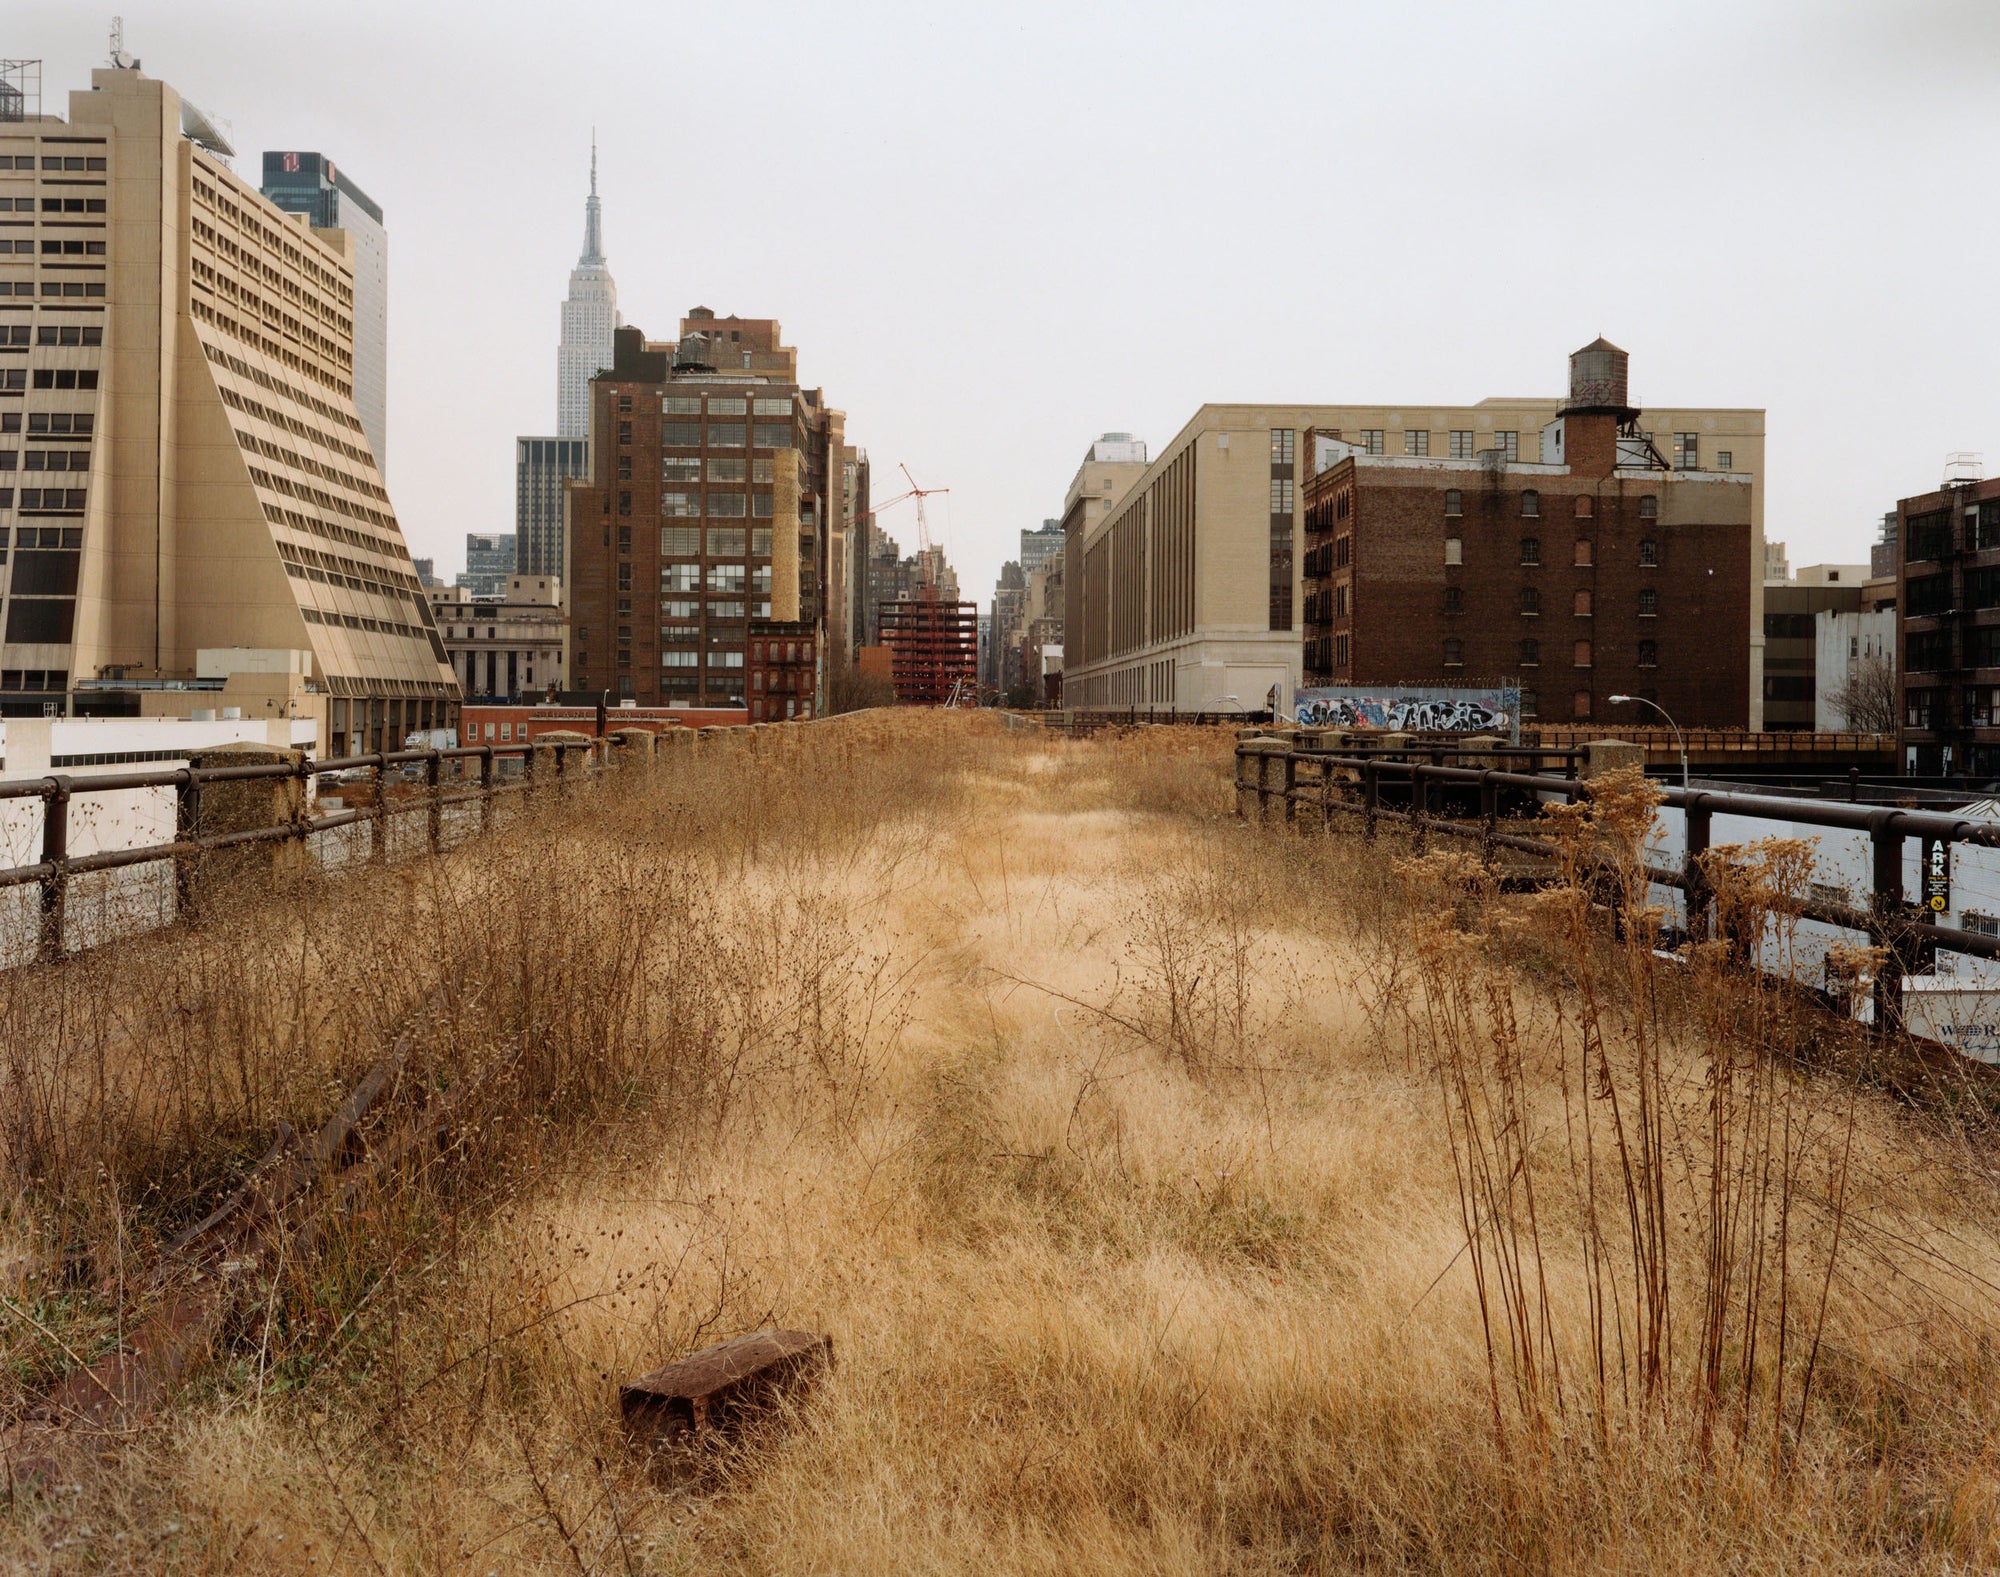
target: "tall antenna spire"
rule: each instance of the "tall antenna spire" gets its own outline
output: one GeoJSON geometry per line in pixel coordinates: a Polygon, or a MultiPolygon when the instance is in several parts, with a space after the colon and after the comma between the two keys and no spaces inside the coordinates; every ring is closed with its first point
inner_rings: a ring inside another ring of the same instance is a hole
{"type": "Polygon", "coordinates": [[[582,253],[579,259],[579,265],[601,265],[604,261],[601,233],[601,210],[597,187],[597,160],[594,127],[592,133],[590,191],[586,206],[586,229],[582,253]]]}

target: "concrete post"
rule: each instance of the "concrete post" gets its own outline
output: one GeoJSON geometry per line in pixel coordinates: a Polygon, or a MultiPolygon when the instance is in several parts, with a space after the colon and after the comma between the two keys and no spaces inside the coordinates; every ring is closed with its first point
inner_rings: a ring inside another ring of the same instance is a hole
{"type": "MultiPolygon", "coordinates": [[[[308,853],[299,839],[289,837],[258,843],[199,851],[188,859],[180,886],[197,916],[231,891],[263,891],[304,874],[308,853]]],[[[202,782],[189,830],[197,838],[294,824],[305,812],[305,782],[295,771],[278,777],[202,782]]],[[[270,764],[296,768],[304,753],[241,741],[190,751],[189,768],[196,770],[270,764]]]]}
{"type": "Polygon", "coordinates": [[[1591,740],[1585,747],[1585,757],[1580,775],[1586,781],[1611,771],[1635,767],[1644,772],[1647,753],[1645,746],[1614,739],[1591,740]]]}
{"type": "Polygon", "coordinates": [[[657,737],[653,731],[642,727],[628,726],[613,730],[609,737],[612,743],[611,763],[620,770],[629,769],[640,775],[649,774],[653,768],[657,737]]]}

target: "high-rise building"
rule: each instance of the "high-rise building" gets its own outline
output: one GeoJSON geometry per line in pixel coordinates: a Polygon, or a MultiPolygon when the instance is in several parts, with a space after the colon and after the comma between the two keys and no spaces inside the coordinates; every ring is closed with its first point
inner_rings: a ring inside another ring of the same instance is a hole
{"type": "Polygon", "coordinates": [[[435,559],[428,557],[419,557],[412,560],[420,584],[427,590],[444,587],[444,582],[435,574],[435,559]]]}
{"type": "Polygon", "coordinates": [[[580,439],[589,437],[589,380],[613,361],[613,335],[619,323],[616,289],[603,252],[594,140],[584,242],[576,267],[571,271],[568,296],[562,307],[558,376],[557,432],[561,438],[580,439]]]}
{"type": "Polygon", "coordinates": [[[866,449],[847,444],[843,449],[843,516],[847,525],[843,542],[847,588],[845,629],[842,644],[829,653],[839,663],[853,663],[860,646],[870,644],[875,625],[871,619],[871,466],[866,449]]]}
{"type": "MultiPolygon", "coordinates": [[[[1364,458],[1481,462],[1503,469],[1536,460],[1540,435],[1557,420],[1564,398],[1494,397],[1470,406],[1288,405],[1205,405],[1135,478],[1113,478],[1109,506],[1087,510],[1080,537],[1066,549],[1064,699],[1067,707],[1214,712],[1257,708],[1274,683],[1287,698],[1302,674],[1301,555],[1304,485],[1311,457],[1297,447],[1307,429],[1352,442],[1364,458]]],[[[1670,471],[1739,477],[1750,482],[1750,529],[1743,575],[1748,581],[1746,705],[1751,728],[1763,726],[1763,410],[1754,408],[1649,408],[1646,437],[1670,471]]]]}
{"type": "Polygon", "coordinates": [[[530,577],[561,576],[564,571],[564,484],[567,479],[588,477],[588,438],[528,437],[516,439],[516,531],[514,537],[518,573],[530,577]]]}
{"type": "MultiPolygon", "coordinates": [[[[518,555],[516,541],[512,534],[468,534],[466,538],[466,570],[455,578],[455,587],[472,596],[489,597],[504,595],[510,578],[515,575],[518,555]]],[[[550,577],[530,577],[545,580],[550,577]]]]}
{"type": "Polygon", "coordinates": [[[13,215],[0,232],[15,240],[0,275],[14,364],[0,367],[0,537],[11,538],[0,670],[0,711],[40,711],[49,700],[104,714],[154,712],[220,662],[302,674],[323,750],[394,749],[409,731],[454,725],[459,693],[355,404],[355,232],[302,226],[229,169],[227,142],[169,86],[129,68],[93,71],[91,89],[71,94],[68,114],[0,123],[0,194],[13,215]]]}
{"type": "Polygon", "coordinates": [[[382,209],[327,157],[317,152],[266,152],[263,156],[263,194],[286,212],[305,216],[313,229],[343,229],[353,236],[353,370],[354,402],[379,470],[386,472],[387,276],[387,240],[382,209]]]}
{"type": "Polygon", "coordinates": [[[796,351],[783,345],[777,321],[726,318],[697,307],[682,322],[678,342],[648,343],[634,327],[617,330],[612,367],[591,383],[593,439],[589,482],[570,489],[570,684],[651,704],[748,706],[748,655],[757,620],[812,625],[820,654],[841,610],[829,605],[838,588],[829,572],[844,547],[843,416],[826,406],[821,391],[799,385],[796,351]]]}

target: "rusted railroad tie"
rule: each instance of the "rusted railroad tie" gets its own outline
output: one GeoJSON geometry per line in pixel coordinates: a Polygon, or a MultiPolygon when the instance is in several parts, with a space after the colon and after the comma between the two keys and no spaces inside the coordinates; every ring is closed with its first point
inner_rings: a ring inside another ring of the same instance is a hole
{"type": "Polygon", "coordinates": [[[364,1075],[308,1144],[282,1122],[274,1145],[219,1207],[167,1245],[143,1281],[136,1301],[142,1310],[120,1349],[71,1373],[19,1422],[0,1435],[0,1448],[16,1473],[43,1474],[54,1468],[64,1444],[116,1440],[142,1427],[195,1363],[207,1354],[238,1297],[274,1249],[308,1250],[319,1240],[331,1212],[346,1209],[367,1184],[447,1132],[498,1069],[492,1064],[414,1106],[382,1143],[354,1156],[358,1133],[369,1116],[400,1090],[411,1053],[448,1001],[448,988],[440,988],[406,1025],[389,1052],[364,1075]],[[309,1194],[318,1194],[316,1209],[295,1225],[287,1216],[309,1194]]]}

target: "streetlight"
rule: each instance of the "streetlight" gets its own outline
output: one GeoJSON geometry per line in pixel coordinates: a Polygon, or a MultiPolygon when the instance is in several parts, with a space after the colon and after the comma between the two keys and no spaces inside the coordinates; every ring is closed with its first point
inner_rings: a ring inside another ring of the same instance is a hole
{"type": "Polygon", "coordinates": [[[1657,703],[1642,697],[1614,693],[1608,699],[1613,704],[1635,703],[1649,706],[1666,720],[1676,737],[1682,771],[1684,793],[1690,789],[1688,759],[1684,735],[1675,720],[1657,703]]]}

